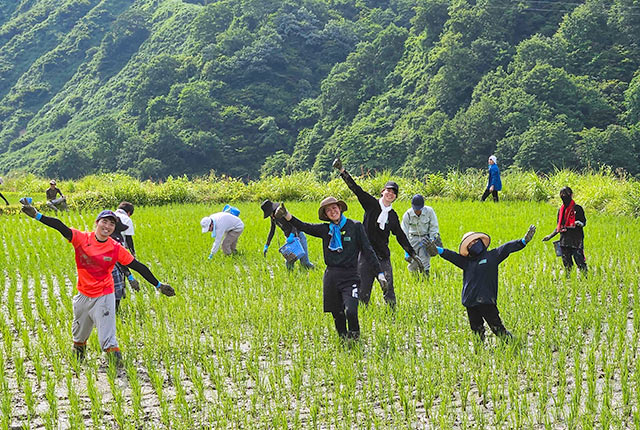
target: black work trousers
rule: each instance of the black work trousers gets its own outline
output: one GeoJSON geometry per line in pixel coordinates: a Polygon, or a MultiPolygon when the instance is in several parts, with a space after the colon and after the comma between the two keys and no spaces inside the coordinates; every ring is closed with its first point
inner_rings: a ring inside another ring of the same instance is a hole
{"type": "MultiPolygon", "coordinates": [[[[358,264],[358,272],[361,280],[359,292],[359,300],[365,304],[365,305],[369,303],[372,291],[373,284],[376,279],[378,274],[374,267],[360,253],[358,264]]],[[[391,306],[394,307],[396,303],[396,297],[394,289],[392,265],[391,266],[390,257],[385,259],[379,259],[380,266],[384,273],[388,284],[386,291],[383,291],[385,302],[391,306]]]]}
{"type": "Polygon", "coordinates": [[[485,201],[489,194],[492,194],[494,203],[499,201],[498,196],[498,190],[490,191],[488,187],[484,192],[481,198],[481,201],[485,201]]]}
{"type": "Polygon", "coordinates": [[[339,335],[344,338],[349,337],[358,338],[360,330],[358,315],[358,289],[360,282],[357,272],[353,269],[345,269],[329,267],[325,271],[323,278],[323,307],[325,312],[331,312],[333,317],[336,329],[339,335]]]}
{"type": "Polygon", "coordinates": [[[587,268],[586,259],[583,248],[577,248],[571,247],[561,246],[562,254],[562,260],[563,264],[566,269],[568,274],[572,268],[574,260],[577,266],[583,273],[587,273],[587,268]]]}
{"type": "Polygon", "coordinates": [[[481,304],[476,306],[466,307],[470,325],[472,331],[478,335],[482,341],[484,340],[485,334],[484,322],[485,320],[494,334],[501,337],[511,335],[504,326],[500,318],[497,305],[491,304],[481,304]]]}

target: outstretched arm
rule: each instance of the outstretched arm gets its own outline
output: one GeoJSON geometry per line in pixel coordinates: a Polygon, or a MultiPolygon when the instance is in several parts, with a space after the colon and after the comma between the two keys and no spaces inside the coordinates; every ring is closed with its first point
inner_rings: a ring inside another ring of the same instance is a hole
{"type": "Polygon", "coordinates": [[[444,259],[450,262],[456,266],[464,270],[466,263],[466,258],[457,253],[450,250],[438,247],[438,254],[444,259]]]}
{"type": "Polygon", "coordinates": [[[308,223],[303,222],[296,218],[292,216],[287,220],[297,229],[315,237],[322,238],[326,235],[328,231],[325,223],[314,224],[308,223]]]}
{"type": "Polygon", "coordinates": [[[175,291],[170,285],[159,282],[147,266],[135,259],[125,267],[127,267],[134,270],[140,274],[145,280],[156,287],[161,293],[167,296],[175,296],[175,291]]]}
{"type": "Polygon", "coordinates": [[[340,175],[350,190],[355,194],[363,208],[367,210],[371,208],[375,208],[378,204],[378,200],[373,196],[362,189],[354,180],[351,176],[346,170],[342,169],[340,175]]]}

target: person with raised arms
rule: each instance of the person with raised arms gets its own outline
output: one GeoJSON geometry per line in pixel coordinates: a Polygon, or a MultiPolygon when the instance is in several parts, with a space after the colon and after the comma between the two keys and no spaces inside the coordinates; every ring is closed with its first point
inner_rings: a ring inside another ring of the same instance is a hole
{"type": "Polygon", "coordinates": [[[280,203],[274,214],[275,218],[283,218],[289,222],[297,229],[315,237],[321,238],[323,243],[323,254],[326,267],[323,278],[323,310],[332,314],[337,332],[342,339],[350,339],[357,340],[360,335],[360,329],[358,315],[358,299],[360,280],[357,269],[359,256],[365,259],[376,271],[378,280],[384,291],[387,281],[361,223],[344,217],[344,212],[348,210],[346,203],[333,197],[327,197],[322,201],[318,210],[318,218],[326,223],[311,224],[303,222],[291,215],[285,207],[284,203],[280,203]]]}
{"type": "MultiPolygon", "coordinates": [[[[383,291],[385,302],[394,308],[397,302],[394,288],[392,267],[390,259],[389,240],[390,232],[395,235],[399,243],[408,255],[405,259],[417,267],[420,272],[424,271],[421,261],[416,257],[415,251],[401,227],[399,218],[392,206],[398,195],[399,189],[398,185],[391,180],[386,183],[378,198],[364,191],[344,168],[340,159],[336,158],[333,163],[333,167],[338,170],[345,183],[358,199],[365,212],[363,222],[368,238],[388,281],[388,285],[383,291]]],[[[360,294],[360,300],[367,305],[370,300],[373,283],[376,276],[377,265],[372,265],[367,259],[359,259],[358,270],[361,279],[360,294]]]]}
{"type": "Polygon", "coordinates": [[[427,244],[427,249],[431,256],[439,255],[446,260],[463,270],[462,304],[466,308],[471,330],[483,341],[485,337],[484,321],[485,320],[494,334],[504,340],[510,340],[513,336],[503,325],[497,306],[498,284],[498,266],[512,253],[523,249],[532,239],[536,230],[535,226],[531,225],[523,238],[511,241],[491,250],[488,249],[491,239],[487,234],[478,232],[469,232],[463,235],[459,248],[458,253],[438,246],[430,240],[427,244]]]}
{"type": "Polygon", "coordinates": [[[116,227],[117,215],[108,209],[99,213],[95,221],[93,232],[84,232],[68,227],[59,219],[45,216],[37,211],[31,204],[31,198],[20,198],[23,213],[60,232],[74,247],[78,278],[77,285],[78,292],[73,299],[73,321],[72,325],[73,349],[78,360],[84,359],[86,350],[87,341],[95,325],[98,332],[98,339],[101,347],[117,365],[121,365],[122,358],[116,337],[115,297],[112,271],[117,262],[137,272],[165,296],[175,296],[175,291],[170,285],[159,282],[146,265],[136,260],[132,254],[110,237],[116,227]]]}

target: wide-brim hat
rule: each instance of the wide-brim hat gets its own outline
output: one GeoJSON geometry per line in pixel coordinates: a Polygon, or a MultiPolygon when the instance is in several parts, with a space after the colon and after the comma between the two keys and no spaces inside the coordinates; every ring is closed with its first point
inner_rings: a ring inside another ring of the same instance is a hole
{"type": "Polygon", "coordinates": [[[480,232],[468,232],[463,235],[459,248],[459,254],[463,256],[468,256],[469,252],[468,251],[468,247],[471,242],[477,239],[481,239],[483,242],[486,248],[488,248],[491,241],[490,236],[484,233],[480,232]]]}
{"type": "Polygon", "coordinates": [[[318,210],[318,215],[320,220],[325,221],[330,221],[330,219],[326,216],[325,211],[326,207],[333,204],[337,204],[340,208],[342,213],[348,210],[347,204],[343,201],[330,196],[326,198],[322,201],[318,210]]]}
{"type": "Polygon", "coordinates": [[[274,211],[278,208],[279,204],[271,201],[267,199],[267,200],[263,201],[260,207],[263,211],[263,218],[266,218],[272,215],[274,211]]]}

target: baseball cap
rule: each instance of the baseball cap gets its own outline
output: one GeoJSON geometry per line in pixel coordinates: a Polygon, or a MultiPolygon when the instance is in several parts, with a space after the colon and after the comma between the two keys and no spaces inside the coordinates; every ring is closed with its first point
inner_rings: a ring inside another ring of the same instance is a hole
{"type": "Polygon", "coordinates": [[[208,216],[201,219],[200,224],[202,228],[202,233],[207,233],[209,230],[212,221],[211,217],[208,216]]]}
{"type": "Polygon", "coordinates": [[[96,219],[96,221],[99,221],[101,219],[107,218],[111,218],[115,221],[113,222],[117,222],[117,217],[115,213],[113,211],[109,210],[103,210],[103,211],[99,213],[96,219]]]}
{"type": "Polygon", "coordinates": [[[413,196],[411,203],[412,209],[415,211],[422,210],[424,207],[424,199],[422,195],[418,194],[417,194],[413,196]]]}

